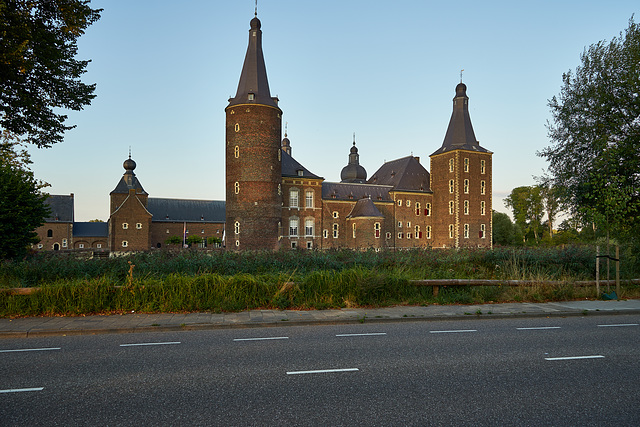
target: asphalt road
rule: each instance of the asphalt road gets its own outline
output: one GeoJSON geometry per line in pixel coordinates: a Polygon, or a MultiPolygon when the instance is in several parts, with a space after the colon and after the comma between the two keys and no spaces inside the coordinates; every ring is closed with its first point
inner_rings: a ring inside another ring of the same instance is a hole
{"type": "Polygon", "coordinates": [[[523,425],[640,426],[640,315],[557,318],[470,320],[243,329],[0,340],[0,425],[368,425],[523,425]]]}

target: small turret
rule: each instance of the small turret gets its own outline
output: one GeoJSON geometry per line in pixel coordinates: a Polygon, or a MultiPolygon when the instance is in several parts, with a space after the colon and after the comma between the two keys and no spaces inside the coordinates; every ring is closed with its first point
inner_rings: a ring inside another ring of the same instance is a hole
{"type": "Polygon", "coordinates": [[[359,164],[359,157],[358,150],[356,146],[355,137],[354,133],[354,138],[353,145],[350,150],[349,159],[348,165],[343,168],[341,172],[341,182],[346,183],[365,183],[367,179],[367,173],[364,167],[359,164]]]}

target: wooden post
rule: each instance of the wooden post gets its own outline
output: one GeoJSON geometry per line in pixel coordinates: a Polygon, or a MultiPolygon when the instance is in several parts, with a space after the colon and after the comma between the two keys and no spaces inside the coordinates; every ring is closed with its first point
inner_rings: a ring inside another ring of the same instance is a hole
{"type": "Polygon", "coordinates": [[[616,244],[616,291],[617,299],[619,300],[621,295],[620,282],[620,263],[619,250],[619,246],[620,245],[616,244]]]}
{"type": "Polygon", "coordinates": [[[600,292],[599,273],[599,246],[596,246],[596,288],[597,298],[600,298],[600,292]]]}

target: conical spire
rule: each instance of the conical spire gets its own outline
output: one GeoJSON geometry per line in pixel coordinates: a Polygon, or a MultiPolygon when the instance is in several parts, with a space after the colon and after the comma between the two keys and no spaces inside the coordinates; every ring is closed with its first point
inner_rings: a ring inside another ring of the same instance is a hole
{"type": "Polygon", "coordinates": [[[475,136],[470,117],[468,107],[468,98],[466,94],[466,85],[461,82],[456,87],[456,94],[453,100],[453,111],[445,137],[441,148],[436,151],[432,155],[440,154],[452,150],[458,149],[482,152],[487,152],[489,151],[481,147],[475,136]]]}
{"type": "Polygon", "coordinates": [[[256,16],[250,21],[249,42],[237,91],[235,97],[229,100],[229,106],[241,104],[256,104],[272,106],[278,108],[277,103],[277,98],[271,98],[268,82],[262,47],[262,39],[261,22],[256,16]]]}

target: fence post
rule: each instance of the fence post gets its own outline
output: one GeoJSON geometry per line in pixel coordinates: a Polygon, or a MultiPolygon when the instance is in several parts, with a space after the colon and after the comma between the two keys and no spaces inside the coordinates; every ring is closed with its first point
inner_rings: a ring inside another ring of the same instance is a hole
{"type": "Polygon", "coordinates": [[[619,250],[619,246],[617,243],[616,248],[616,294],[618,301],[620,298],[620,291],[621,293],[620,286],[620,261],[619,250]]]}
{"type": "Polygon", "coordinates": [[[596,246],[596,288],[597,298],[600,298],[600,292],[599,273],[599,246],[596,246]]]}

